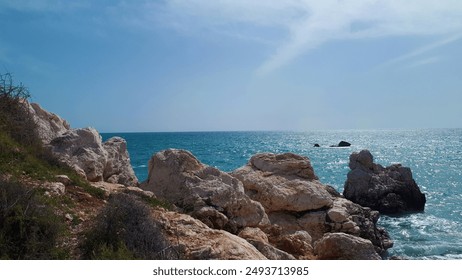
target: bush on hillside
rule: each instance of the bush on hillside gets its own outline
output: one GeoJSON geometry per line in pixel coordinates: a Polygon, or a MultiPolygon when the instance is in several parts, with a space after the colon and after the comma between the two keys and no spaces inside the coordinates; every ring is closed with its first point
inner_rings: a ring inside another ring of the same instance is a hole
{"type": "Polygon", "coordinates": [[[41,201],[41,197],[39,193],[36,189],[29,188],[17,183],[5,181],[0,179],[0,259],[10,259],[14,260],[29,259],[62,259],[67,256],[58,246],[58,238],[62,235],[64,227],[64,223],[46,204],[41,201]]]}
{"type": "Polygon", "coordinates": [[[178,256],[163,234],[161,229],[151,215],[150,209],[145,203],[130,195],[120,193],[111,195],[105,208],[97,218],[94,226],[86,235],[86,239],[83,245],[83,257],[86,259],[177,259],[178,256]]]}
{"type": "Polygon", "coordinates": [[[13,82],[12,74],[7,73],[5,74],[0,74],[0,132],[6,133],[20,144],[27,146],[41,146],[41,142],[36,129],[36,124],[29,110],[26,102],[30,97],[28,89],[21,83],[17,85],[13,82]]]}

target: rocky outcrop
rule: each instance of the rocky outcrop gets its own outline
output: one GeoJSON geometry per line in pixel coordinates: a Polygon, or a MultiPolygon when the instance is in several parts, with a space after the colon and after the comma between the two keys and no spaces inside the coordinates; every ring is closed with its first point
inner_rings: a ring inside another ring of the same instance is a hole
{"type": "Polygon", "coordinates": [[[228,232],[221,230],[212,229],[198,220],[193,218],[189,215],[161,210],[158,210],[153,213],[153,218],[160,224],[162,229],[171,243],[179,250],[184,259],[203,260],[263,260],[267,258],[248,242],[241,238],[228,232]]]}
{"type": "Polygon", "coordinates": [[[231,232],[237,232],[239,228],[261,226],[269,223],[268,218],[261,204],[250,199],[245,193],[241,182],[228,174],[217,169],[200,163],[189,151],[170,149],[159,152],[149,160],[149,169],[148,180],[141,185],[143,189],[154,192],[157,197],[164,199],[203,221],[210,226],[221,229],[225,229],[231,232]]]}
{"type": "Polygon", "coordinates": [[[59,161],[75,169],[81,173],[83,172],[89,181],[103,181],[103,175],[107,160],[107,153],[103,146],[102,139],[98,132],[92,128],[85,128],[83,129],[73,129],[66,132],[62,135],[53,139],[49,144],[52,154],[56,156],[59,161]]]}
{"type": "Polygon", "coordinates": [[[421,192],[412,175],[411,169],[398,164],[394,164],[386,168],[373,162],[373,155],[367,150],[363,150],[358,153],[356,152],[351,155],[349,166],[351,170],[348,174],[343,193],[344,197],[363,206],[369,207],[385,214],[395,214],[418,211],[423,211],[425,206],[426,199],[425,195],[421,192]]]}
{"type": "Polygon", "coordinates": [[[322,184],[317,180],[310,162],[308,158],[289,153],[278,155],[265,153],[256,155],[251,158],[249,164],[233,172],[232,175],[244,183],[245,190],[249,197],[261,203],[265,208],[268,213],[279,211],[289,211],[300,212],[320,209],[331,206],[333,202],[332,197],[322,184]]]}
{"type": "Polygon", "coordinates": [[[327,233],[323,238],[316,242],[314,250],[319,259],[336,260],[344,259],[351,260],[380,260],[381,258],[376,252],[372,243],[368,240],[354,236],[342,233],[327,233]]]}
{"type": "Polygon", "coordinates": [[[116,184],[122,184],[126,186],[135,186],[139,183],[132,168],[127,148],[126,141],[119,137],[114,137],[103,143],[101,135],[93,128],[71,129],[69,123],[57,115],[43,109],[39,104],[33,103],[27,103],[28,109],[37,125],[37,132],[44,145],[50,149],[52,155],[56,157],[58,161],[74,169],[78,174],[92,182],[104,181],[116,184]]]}
{"type": "Polygon", "coordinates": [[[55,138],[47,145],[54,156],[62,163],[71,167],[88,180],[92,182],[105,181],[112,183],[121,184],[128,186],[135,186],[138,182],[131,165],[130,160],[126,146],[126,141],[118,137],[114,137],[103,143],[100,134],[93,128],[85,128],[81,129],[72,129],[55,138]]]}
{"type": "Polygon", "coordinates": [[[138,182],[133,169],[131,165],[130,158],[128,153],[126,140],[120,137],[112,137],[102,144],[107,154],[107,158],[105,167],[103,173],[103,179],[108,182],[122,184],[128,186],[135,186],[138,182]]]}
{"type": "Polygon", "coordinates": [[[27,101],[28,108],[37,126],[37,132],[39,136],[43,143],[47,144],[53,139],[63,134],[69,130],[70,126],[68,122],[57,115],[47,111],[42,108],[39,104],[35,103],[28,103],[27,101]]]}
{"type": "Polygon", "coordinates": [[[298,256],[305,255],[310,255],[310,246],[316,241],[322,238],[326,233],[335,232],[340,232],[369,240],[377,252],[381,254],[393,245],[384,229],[377,227],[378,212],[360,206],[344,198],[331,187],[322,184],[318,181],[308,158],[288,153],[282,155],[266,154],[259,154],[252,157],[247,165],[230,173],[244,183],[244,188],[249,197],[261,203],[265,208],[271,223],[270,238],[277,248],[286,250],[291,244],[298,244],[304,248],[304,252],[293,253],[298,256]],[[282,246],[281,237],[292,235],[297,232],[306,234],[305,242],[308,246],[302,246],[302,242],[297,241],[287,242],[282,246]]]}

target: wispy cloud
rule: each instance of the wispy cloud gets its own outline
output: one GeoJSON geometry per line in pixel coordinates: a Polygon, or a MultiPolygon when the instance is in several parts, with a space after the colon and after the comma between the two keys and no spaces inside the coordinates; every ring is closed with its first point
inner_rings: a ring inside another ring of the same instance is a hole
{"type": "MultiPolygon", "coordinates": [[[[365,0],[353,1],[331,0],[248,1],[240,0],[192,0],[188,1],[172,0],[166,2],[162,9],[162,14],[151,11],[151,16],[162,18],[162,24],[173,26],[179,29],[188,30],[199,29],[205,26],[228,32],[237,23],[274,28],[283,31],[285,35],[274,38],[264,38],[269,40],[279,42],[272,54],[267,60],[263,62],[256,72],[263,74],[273,71],[289,63],[297,57],[333,40],[351,40],[356,39],[411,35],[419,36],[436,35],[450,35],[462,32],[462,1],[456,0],[409,0],[405,1],[397,0],[382,1],[378,0],[365,0]]],[[[454,35],[448,39],[426,48],[436,48],[444,44],[448,44],[457,40],[459,35],[454,35]]],[[[260,34],[246,34],[241,37],[256,36],[263,36],[260,34]]],[[[264,35],[270,37],[274,34],[268,33],[264,35]]],[[[238,32],[248,32],[243,29],[238,32]]],[[[422,53],[428,51],[423,48],[422,53]]],[[[156,9],[160,11],[158,5],[156,9]]]]}
{"type": "MultiPolygon", "coordinates": [[[[412,51],[401,56],[395,58],[389,61],[382,65],[382,67],[400,63],[401,62],[408,61],[420,56],[424,55],[436,49],[452,43],[461,39],[462,39],[462,33],[457,33],[459,34],[452,35],[448,37],[443,39],[419,48],[412,51]]],[[[428,61],[436,62],[434,57],[426,58],[418,60],[420,61],[424,61],[428,60],[427,63],[412,63],[412,65],[416,66],[420,65],[429,64],[428,61]]]]}
{"type": "Polygon", "coordinates": [[[0,4],[0,9],[5,8],[27,11],[59,11],[83,7],[101,10],[101,17],[112,17],[108,22],[114,23],[113,19],[141,28],[170,28],[189,35],[218,34],[225,36],[232,36],[239,40],[250,40],[267,44],[272,51],[256,70],[261,75],[277,70],[302,55],[327,43],[337,40],[349,40],[403,36],[447,36],[445,40],[423,48],[414,54],[408,54],[396,59],[395,63],[426,52],[458,40],[462,31],[462,1],[458,0],[358,0],[354,1],[340,0],[298,0],[264,1],[232,0],[176,0],[160,1],[138,0],[117,0],[100,2],[87,0],[77,1],[53,0],[2,0],[0,4]]]}
{"type": "Polygon", "coordinates": [[[424,58],[413,62],[406,67],[411,68],[413,68],[422,66],[437,63],[441,61],[442,61],[442,57],[438,56],[434,56],[430,57],[424,58]]]}

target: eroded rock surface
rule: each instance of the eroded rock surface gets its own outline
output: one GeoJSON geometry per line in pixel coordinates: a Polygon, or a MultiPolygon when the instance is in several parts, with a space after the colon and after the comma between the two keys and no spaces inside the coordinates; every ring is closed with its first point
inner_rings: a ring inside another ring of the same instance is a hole
{"type": "Polygon", "coordinates": [[[373,155],[367,150],[363,150],[358,153],[356,152],[351,155],[349,166],[351,170],[348,174],[344,189],[343,195],[348,199],[363,206],[369,207],[382,213],[387,214],[396,214],[417,211],[423,211],[426,203],[426,197],[420,190],[413,177],[410,168],[398,164],[394,164],[386,168],[373,162],[373,155]]]}
{"type": "Polygon", "coordinates": [[[226,229],[231,232],[237,232],[238,228],[260,226],[270,223],[262,205],[258,202],[252,200],[245,193],[241,182],[228,174],[217,169],[200,163],[189,151],[170,149],[159,152],[149,160],[149,171],[148,180],[142,184],[142,188],[154,192],[157,197],[164,199],[202,220],[210,226],[226,229]],[[203,213],[208,213],[210,219],[203,213]]]}
{"type": "Polygon", "coordinates": [[[228,232],[221,230],[212,229],[200,221],[188,215],[168,211],[160,210],[153,213],[154,218],[159,223],[169,239],[170,243],[181,249],[181,252],[185,259],[206,260],[263,260],[267,258],[248,242],[241,238],[228,232]]]}

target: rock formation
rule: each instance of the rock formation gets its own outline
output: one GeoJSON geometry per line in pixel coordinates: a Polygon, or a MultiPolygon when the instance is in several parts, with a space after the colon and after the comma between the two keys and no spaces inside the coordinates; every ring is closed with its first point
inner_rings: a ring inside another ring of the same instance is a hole
{"type": "Polygon", "coordinates": [[[279,155],[269,154],[258,154],[252,157],[247,165],[238,169],[230,174],[242,181],[246,192],[250,198],[259,202],[264,206],[273,227],[278,227],[279,232],[273,236],[289,235],[298,232],[307,232],[314,242],[321,238],[328,232],[343,232],[370,240],[378,253],[382,253],[393,245],[385,230],[376,226],[379,216],[377,212],[367,208],[362,207],[343,198],[333,189],[320,183],[316,176],[308,158],[289,153],[279,155]]]}
{"type": "Polygon", "coordinates": [[[413,178],[410,168],[401,166],[400,164],[394,164],[386,168],[373,162],[373,155],[367,150],[363,150],[358,153],[356,152],[351,155],[349,166],[351,170],[348,174],[344,189],[343,195],[348,199],[363,206],[369,207],[385,214],[396,214],[424,210],[426,200],[425,196],[420,190],[413,178]]]}
{"type": "Polygon", "coordinates": [[[153,213],[154,219],[161,225],[169,240],[180,252],[184,259],[205,260],[215,259],[220,260],[263,260],[268,259],[253,246],[245,240],[228,232],[221,230],[212,229],[200,221],[188,215],[167,211],[158,210],[153,213]]]}
{"type": "Polygon", "coordinates": [[[337,260],[343,259],[352,260],[380,260],[381,258],[376,252],[372,243],[368,240],[343,233],[328,233],[323,236],[323,238],[316,242],[314,250],[318,257],[318,259],[337,260]]]}
{"type": "Polygon", "coordinates": [[[203,221],[210,226],[234,232],[243,227],[253,227],[268,224],[269,220],[261,204],[250,199],[245,193],[241,182],[228,174],[217,169],[200,163],[191,153],[183,150],[170,149],[162,151],[153,156],[149,162],[149,169],[148,180],[142,184],[142,188],[154,192],[156,196],[164,199],[203,221]]]}
{"type": "Polygon", "coordinates": [[[104,169],[107,161],[107,153],[103,146],[101,137],[95,129],[91,128],[85,128],[83,129],[73,129],[68,131],[62,135],[53,139],[49,144],[52,154],[56,156],[59,161],[75,169],[81,173],[83,172],[89,181],[102,181],[104,169]]]}
{"type": "Polygon", "coordinates": [[[107,159],[103,174],[103,179],[108,182],[122,184],[128,186],[132,186],[137,185],[137,179],[134,172],[130,162],[130,158],[128,153],[126,140],[120,137],[112,137],[102,144],[107,153],[107,159]]]}
{"type": "Polygon", "coordinates": [[[377,227],[378,212],[360,206],[343,198],[333,189],[320,183],[316,176],[308,158],[289,153],[283,154],[258,154],[252,157],[247,165],[236,170],[229,175],[214,168],[200,163],[189,151],[169,149],[158,153],[150,159],[148,180],[140,185],[144,189],[154,192],[157,197],[171,202],[182,211],[200,220],[210,228],[227,231],[238,235],[246,240],[268,259],[317,259],[313,247],[316,241],[323,239],[327,233],[338,232],[350,235],[371,247],[377,256],[393,245],[384,229],[377,227]]]}
{"type": "Polygon", "coordinates": [[[39,104],[35,103],[29,103],[27,102],[29,110],[37,126],[38,137],[39,136],[43,143],[47,144],[53,139],[63,134],[71,128],[68,122],[57,115],[49,112],[43,109],[39,104]]]}
{"type": "Polygon", "coordinates": [[[45,110],[36,103],[28,103],[29,110],[37,125],[38,134],[44,144],[60,162],[69,166],[74,169],[81,175],[92,182],[103,181],[114,183],[122,184],[126,186],[136,186],[138,182],[130,162],[125,140],[119,137],[114,137],[103,143],[100,135],[94,128],[71,129],[69,123],[65,120],[58,116],[45,110]]]}

